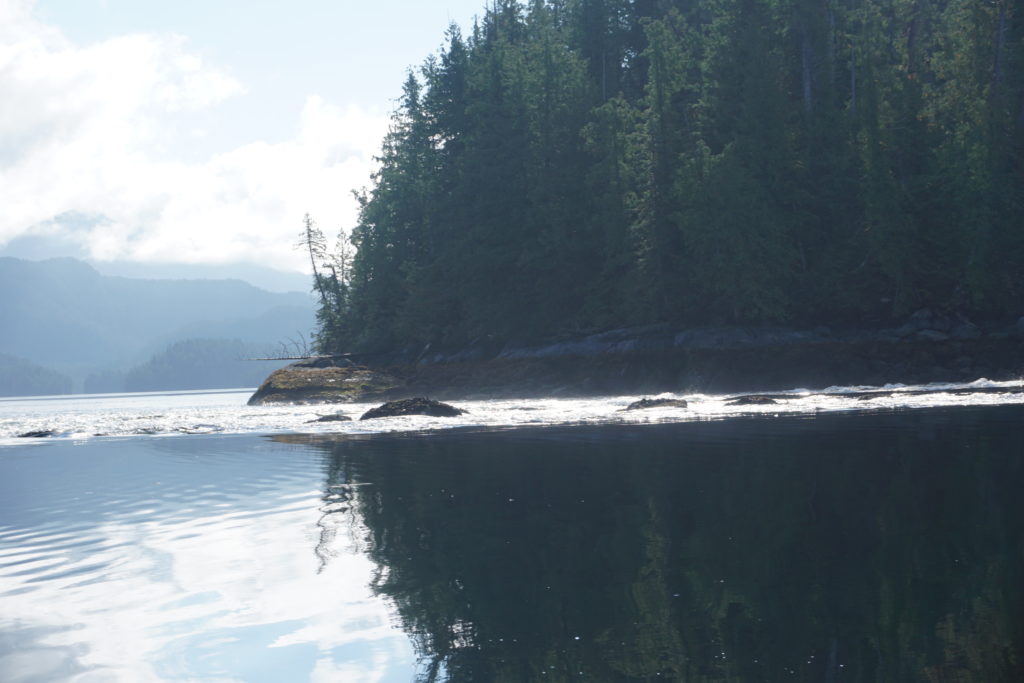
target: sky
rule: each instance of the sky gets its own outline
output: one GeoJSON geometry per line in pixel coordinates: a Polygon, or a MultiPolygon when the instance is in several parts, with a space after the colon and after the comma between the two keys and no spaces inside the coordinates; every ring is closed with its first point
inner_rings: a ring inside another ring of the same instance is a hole
{"type": "Polygon", "coordinates": [[[71,256],[153,272],[245,265],[304,272],[308,265],[294,245],[307,212],[330,238],[354,226],[357,206],[351,192],[368,186],[378,150],[406,73],[443,45],[445,29],[453,22],[468,31],[485,0],[291,0],[0,0],[0,254],[35,258],[71,256]]]}

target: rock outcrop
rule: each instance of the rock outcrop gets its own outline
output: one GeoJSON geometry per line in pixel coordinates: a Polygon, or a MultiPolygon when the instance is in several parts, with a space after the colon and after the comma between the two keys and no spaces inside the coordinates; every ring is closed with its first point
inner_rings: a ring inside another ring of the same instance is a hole
{"type": "Polygon", "coordinates": [[[624,410],[629,411],[643,409],[666,407],[688,408],[688,404],[686,400],[682,399],[658,398],[654,399],[644,398],[629,404],[624,410]]]}
{"type": "Polygon", "coordinates": [[[762,395],[745,395],[732,398],[726,401],[726,405],[733,406],[760,405],[773,405],[777,403],[776,399],[770,396],[762,395]]]}
{"type": "Polygon", "coordinates": [[[339,413],[335,414],[332,414],[320,416],[316,419],[307,421],[307,424],[312,423],[332,422],[347,421],[352,421],[351,417],[344,414],[339,413]]]}
{"type": "Polygon", "coordinates": [[[360,420],[364,420],[385,417],[413,415],[425,415],[439,417],[454,417],[465,413],[466,411],[438,401],[422,397],[416,397],[388,402],[363,414],[360,420]]]}
{"type": "Polygon", "coordinates": [[[774,327],[701,327],[681,329],[666,325],[625,328],[545,340],[505,341],[483,337],[458,347],[410,344],[401,349],[303,361],[274,374],[250,402],[339,402],[388,400],[400,395],[430,395],[445,399],[477,399],[574,396],[762,392],[774,401],[783,402],[789,397],[766,393],[785,388],[851,385],[924,384],[931,382],[969,382],[983,377],[995,380],[1016,379],[1024,375],[1024,319],[973,322],[961,316],[920,310],[897,327],[832,329],[824,327],[803,330],[774,327]],[[306,378],[299,371],[319,370],[306,378]]]}
{"type": "Polygon", "coordinates": [[[384,372],[357,365],[344,358],[319,357],[293,363],[272,373],[263,383],[248,401],[248,405],[280,404],[351,403],[386,398],[390,392],[400,387],[401,381],[384,372]]]}
{"type": "Polygon", "coordinates": [[[16,435],[16,438],[44,438],[51,437],[56,435],[56,431],[52,430],[35,430],[16,435]]]}

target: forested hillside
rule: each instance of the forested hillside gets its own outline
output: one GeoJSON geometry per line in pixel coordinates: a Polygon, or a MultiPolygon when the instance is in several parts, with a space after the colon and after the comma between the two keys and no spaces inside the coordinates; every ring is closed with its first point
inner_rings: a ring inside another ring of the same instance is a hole
{"type": "MultiPolygon", "coordinates": [[[[238,280],[150,280],[103,276],[87,264],[71,259],[32,261],[0,257],[0,352],[52,369],[71,378],[74,391],[80,391],[86,376],[102,373],[109,379],[119,375],[175,342],[192,338],[236,339],[265,351],[306,335],[313,324],[313,306],[308,294],[297,292],[285,294],[267,292],[238,280]]],[[[120,391],[117,382],[99,381],[94,376],[93,390],[102,385],[111,391],[120,391]]]]}
{"type": "Polygon", "coordinates": [[[246,359],[266,355],[265,349],[233,339],[188,339],[173,344],[144,363],[129,370],[124,377],[124,388],[128,391],[155,391],[249,387],[258,386],[268,373],[284,365],[288,361],[254,362],[246,359]]]}
{"type": "Polygon", "coordinates": [[[319,343],[324,350],[377,349],[431,341],[462,343],[661,322],[681,325],[770,322],[845,325],[879,324],[921,308],[988,319],[1020,315],[1024,293],[1024,8],[1010,0],[535,0],[496,0],[466,36],[453,26],[440,52],[407,78],[371,187],[360,195],[361,215],[352,235],[354,260],[314,245],[321,296],[319,343]]]}
{"type": "Polygon", "coordinates": [[[71,393],[72,383],[68,377],[51,369],[30,362],[24,359],[0,353],[0,396],[58,395],[71,393]]]}

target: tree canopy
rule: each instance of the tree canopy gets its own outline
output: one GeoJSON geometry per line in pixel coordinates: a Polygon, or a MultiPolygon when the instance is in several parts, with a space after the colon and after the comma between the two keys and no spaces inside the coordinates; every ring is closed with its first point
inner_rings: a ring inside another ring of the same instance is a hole
{"type": "Polygon", "coordinates": [[[350,238],[357,251],[342,280],[319,273],[316,284],[341,283],[323,299],[319,340],[322,350],[383,349],[415,343],[508,339],[649,323],[682,325],[770,323],[856,325],[880,323],[923,308],[984,318],[1019,316],[1024,287],[1024,14],[1013,0],[537,0],[495,0],[466,37],[452,25],[443,48],[407,77],[369,189],[358,195],[362,211],[350,238]]]}

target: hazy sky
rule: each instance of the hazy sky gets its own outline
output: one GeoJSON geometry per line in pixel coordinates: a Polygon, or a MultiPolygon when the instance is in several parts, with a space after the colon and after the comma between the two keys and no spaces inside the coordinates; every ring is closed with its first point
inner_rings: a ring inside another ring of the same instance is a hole
{"type": "Polygon", "coordinates": [[[0,0],[0,253],[76,255],[97,260],[194,263],[251,262],[292,271],[304,268],[301,255],[291,248],[305,212],[311,213],[328,235],[353,226],[356,208],[350,191],[365,186],[406,70],[440,47],[451,21],[468,30],[485,0],[359,0],[293,0],[287,3],[253,0],[0,0]]]}

